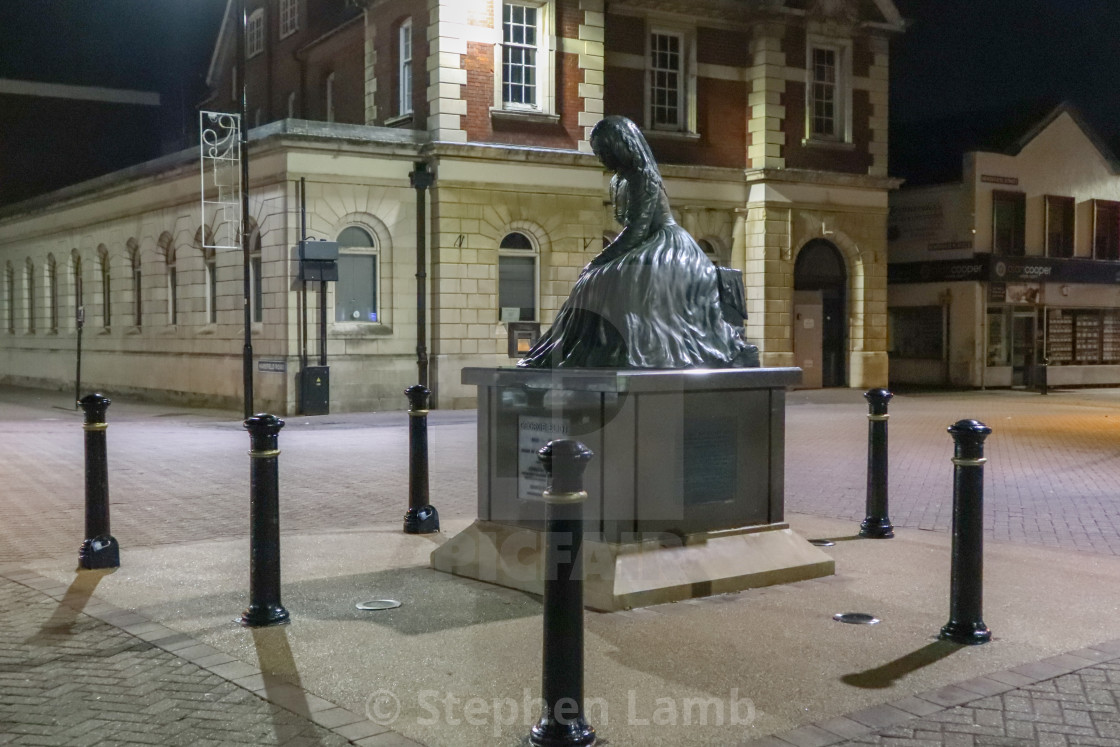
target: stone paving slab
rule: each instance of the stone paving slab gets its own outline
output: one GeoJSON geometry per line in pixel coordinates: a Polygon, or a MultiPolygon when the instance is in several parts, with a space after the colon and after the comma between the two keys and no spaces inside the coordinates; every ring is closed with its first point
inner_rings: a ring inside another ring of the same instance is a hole
{"type": "Polygon", "coordinates": [[[350,744],[417,745],[399,734],[274,677],[260,678],[253,688],[237,684],[253,668],[243,664],[191,638],[107,604],[87,605],[99,572],[86,572],[70,587],[59,590],[45,578],[7,566],[8,576],[0,569],[0,719],[0,744],[79,746],[86,745],[272,745],[329,747],[350,744]]]}

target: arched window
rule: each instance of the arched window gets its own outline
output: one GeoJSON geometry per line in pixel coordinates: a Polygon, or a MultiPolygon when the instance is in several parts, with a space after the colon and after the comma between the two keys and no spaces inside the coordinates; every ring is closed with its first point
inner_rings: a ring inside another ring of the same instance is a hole
{"type": "Polygon", "coordinates": [[[58,265],[53,253],[48,255],[46,268],[47,272],[48,302],[48,329],[50,333],[57,333],[58,329],[58,265]]]}
{"type": "Polygon", "coordinates": [[[111,326],[111,285],[110,258],[107,248],[102,244],[98,249],[100,284],[102,326],[107,329],[111,326]]]}
{"type": "Polygon", "coordinates": [[[263,294],[262,271],[261,237],[259,232],[254,232],[251,242],[250,263],[251,305],[251,322],[258,323],[263,320],[263,294]]]}
{"type": "Polygon", "coordinates": [[[139,328],[142,324],[142,288],[141,255],[136,239],[130,239],[127,243],[128,258],[130,267],[133,314],[133,325],[139,328]]]}
{"type": "Polygon", "coordinates": [[[84,282],[82,272],[82,263],[81,256],[76,248],[71,251],[71,288],[74,305],[74,319],[75,329],[84,322],[84,282]]]}
{"type": "Polygon", "coordinates": [[[167,288],[167,323],[174,326],[178,323],[177,313],[178,301],[178,286],[176,256],[176,250],[170,233],[164,231],[157,242],[165,261],[167,288]]]}
{"type": "Polygon", "coordinates": [[[5,273],[5,304],[7,328],[9,334],[15,334],[15,272],[10,262],[6,264],[5,273]]]}
{"type": "Polygon", "coordinates": [[[499,316],[500,322],[537,321],[537,249],[532,239],[524,233],[515,231],[506,235],[499,244],[498,269],[498,296],[499,316]]]}
{"type": "Polygon", "coordinates": [[[36,331],[35,323],[36,303],[37,299],[36,290],[35,265],[31,259],[27,257],[25,269],[25,309],[26,329],[27,333],[32,334],[36,331]]]}
{"type": "Polygon", "coordinates": [[[701,239],[696,242],[704,252],[707,257],[715,264],[717,264],[717,253],[711,242],[705,239],[701,239]]]}
{"type": "Polygon", "coordinates": [[[378,303],[379,253],[374,237],[365,229],[355,226],[350,226],[341,231],[337,239],[339,244],[338,279],[336,285],[335,322],[379,322],[380,318],[378,303]]]}

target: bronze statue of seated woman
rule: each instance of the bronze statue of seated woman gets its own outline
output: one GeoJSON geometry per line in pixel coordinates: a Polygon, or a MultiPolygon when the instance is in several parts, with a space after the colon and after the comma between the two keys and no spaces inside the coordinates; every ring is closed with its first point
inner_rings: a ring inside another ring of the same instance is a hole
{"type": "Polygon", "coordinates": [[[623,225],[622,233],[584,268],[552,325],[517,366],[540,368],[580,367],[660,369],[758,367],[758,349],[746,341],[727,316],[746,316],[739,280],[725,271],[722,276],[693,238],[674,221],[659,171],[645,138],[633,122],[622,116],[610,116],[597,123],[589,140],[595,154],[614,175],[610,184],[616,219],[623,225]]]}

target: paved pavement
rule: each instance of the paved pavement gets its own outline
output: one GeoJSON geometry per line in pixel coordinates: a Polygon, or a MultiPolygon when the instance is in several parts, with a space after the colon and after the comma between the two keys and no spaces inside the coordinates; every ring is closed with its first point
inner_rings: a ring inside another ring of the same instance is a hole
{"type": "MultiPolygon", "coordinates": [[[[326,691],[302,663],[299,640],[264,631],[253,657],[244,656],[213,626],[194,627],[170,600],[177,561],[245,540],[248,530],[248,438],[234,414],[119,402],[110,407],[108,435],[113,528],[126,556],[134,550],[171,566],[145,593],[151,604],[130,603],[123,581],[142,587],[143,575],[104,577],[71,573],[82,527],[82,420],[65,394],[0,388],[0,520],[5,538],[0,550],[0,744],[356,744],[418,744],[370,719],[370,704],[326,691]]],[[[985,511],[989,549],[1015,558],[1016,546],[1049,546],[1054,567],[1111,569],[1120,543],[1120,389],[1037,394],[1013,391],[900,394],[891,404],[891,517],[902,535],[918,538],[906,551],[921,551],[921,529],[943,547],[951,524],[951,440],[944,428],[961,417],[983,420],[995,431],[987,443],[985,511]]],[[[1120,648],[1104,614],[1091,626],[1085,616],[1067,621],[1070,645],[1040,651],[1032,660],[995,657],[965,667],[932,644],[851,677],[883,678],[892,685],[878,703],[840,714],[823,702],[808,704],[800,721],[757,719],[752,731],[714,731],[710,744],[729,744],[770,732],[769,744],[998,745],[1120,745],[1120,648]],[[933,689],[899,691],[896,684],[924,667],[942,677],[933,689]],[[964,681],[948,684],[955,665],[964,681]]],[[[290,418],[280,437],[284,547],[300,547],[301,538],[376,536],[397,525],[407,500],[407,417],[403,412],[290,418]]],[[[853,534],[863,514],[867,407],[858,391],[791,392],[787,433],[787,510],[810,528],[853,534]]],[[[434,412],[430,419],[433,500],[447,524],[470,519],[475,505],[474,413],[434,412]]],[[[742,594],[737,606],[843,589],[849,578],[742,594]]],[[[513,619],[539,613],[537,602],[499,594],[487,602],[488,588],[463,601],[481,615],[485,604],[508,605],[513,619]]],[[[711,602],[664,608],[694,626],[718,616],[716,598],[711,602]]],[[[1101,587],[1069,589],[1087,609],[1106,614],[1117,605],[1096,599],[1101,587]]],[[[617,614],[620,626],[657,626],[662,608],[617,614]]],[[[842,681],[831,689],[859,688],[865,703],[876,683],[842,681]]],[[[622,641],[608,622],[590,623],[593,634],[622,641]]],[[[663,744],[686,744],[680,731],[667,731],[663,744]]],[[[428,744],[450,744],[435,731],[428,744]]],[[[535,680],[535,660],[521,663],[535,680]]],[[[321,630],[344,629],[345,621],[335,621],[321,630]]],[[[449,600],[462,591],[443,585],[449,600]]],[[[626,731],[603,729],[608,738],[626,731]]]]}

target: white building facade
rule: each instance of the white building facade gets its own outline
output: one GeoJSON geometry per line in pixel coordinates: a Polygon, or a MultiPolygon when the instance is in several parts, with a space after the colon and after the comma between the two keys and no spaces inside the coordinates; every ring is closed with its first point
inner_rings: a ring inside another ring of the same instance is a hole
{"type": "Polygon", "coordinates": [[[1035,386],[1040,384],[1038,365],[1045,363],[1049,386],[1120,384],[1120,166],[1074,108],[1060,106],[1021,139],[1009,153],[975,151],[964,155],[961,182],[902,189],[891,196],[889,290],[891,383],[938,384],[979,387],[1035,386]]]}

